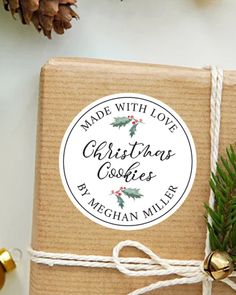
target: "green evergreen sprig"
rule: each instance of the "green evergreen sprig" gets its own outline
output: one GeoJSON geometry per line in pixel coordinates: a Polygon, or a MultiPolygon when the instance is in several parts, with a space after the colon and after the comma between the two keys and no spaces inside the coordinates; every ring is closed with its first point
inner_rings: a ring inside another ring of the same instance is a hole
{"type": "Polygon", "coordinates": [[[231,144],[226,150],[226,157],[221,157],[217,164],[216,173],[211,175],[210,186],[214,194],[215,198],[215,204],[214,209],[210,208],[208,204],[205,204],[206,211],[210,216],[212,220],[212,223],[206,222],[209,230],[209,234],[211,249],[212,251],[216,250],[225,251],[232,257],[236,264],[236,154],[234,149],[231,144]]]}
{"type": "Polygon", "coordinates": [[[125,202],[123,198],[125,196],[129,197],[127,198],[132,198],[133,200],[141,198],[143,196],[140,192],[140,190],[136,188],[132,188],[120,187],[120,189],[116,190],[118,191],[112,190],[111,194],[116,196],[117,198],[118,205],[123,209],[125,205],[125,202]]]}
{"type": "Polygon", "coordinates": [[[120,129],[122,127],[124,127],[130,123],[132,124],[132,126],[129,130],[129,134],[132,138],[134,136],[137,130],[137,126],[141,123],[143,123],[142,119],[135,119],[133,115],[132,116],[124,117],[115,117],[113,122],[110,124],[114,127],[118,127],[120,129]]]}

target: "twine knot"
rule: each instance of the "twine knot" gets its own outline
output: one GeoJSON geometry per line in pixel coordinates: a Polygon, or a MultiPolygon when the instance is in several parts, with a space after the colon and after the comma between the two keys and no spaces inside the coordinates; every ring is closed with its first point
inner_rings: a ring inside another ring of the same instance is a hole
{"type": "MultiPolygon", "coordinates": [[[[173,279],[160,281],[157,282],[136,290],[127,295],[137,295],[144,294],[148,292],[162,288],[176,285],[189,284],[193,284],[205,281],[212,282],[213,280],[204,270],[203,265],[203,261],[193,260],[180,260],[164,259],[160,257],[152,251],[147,247],[137,241],[133,241],[127,240],[119,243],[114,247],[113,252],[113,260],[115,264],[117,269],[122,273],[128,276],[133,276],[137,277],[142,276],[158,276],[177,275],[178,277],[173,279]],[[127,247],[133,247],[141,251],[146,254],[150,258],[136,258],[132,259],[128,258],[122,258],[120,257],[120,253],[122,249],[127,247]],[[124,259],[126,259],[125,263],[124,259]]],[[[228,285],[234,290],[236,290],[236,284],[231,280],[227,278],[221,281],[228,285]]],[[[236,274],[234,273],[230,276],[235,276],[236,274]]]]}
{"type": "MultiPolygon", "coordinates": [[[[201,283],[200,282],[212,283],[213,279],[204,271],[203,265],[203,261],[199,260],[186,260],[164,259],[159,256],[147,247],[139,242],[135,241],[127,240],[118,243],[113,249],[112,256],[82,255],[62,253],[54,253],[38,251],[31,249],[29,251],[32,262],[48,265],[52,267],[55,265],[78,267],[106,268],[115,269],[128,276],[133,277],[142,277],[175,275],[176,277],[168,280],[159,280],[156,282],[142,288],[135,290],[127,295],[138,295],[145,294],[151,291],[166,287],[178,285],[201,283]],[[120,252],[127,247],[133,247],[147,255],[149,258],[133,257],[121,257],[120,252]]],[[[229,286],[236,291],[236,283],[227,278],[221,281],[229,286]]],[[[236,272],[233,272],[229,277],[236,277],[236,272]]],[[[204,293],[202,294],[206,295],[209,293],[204,293]]]]}

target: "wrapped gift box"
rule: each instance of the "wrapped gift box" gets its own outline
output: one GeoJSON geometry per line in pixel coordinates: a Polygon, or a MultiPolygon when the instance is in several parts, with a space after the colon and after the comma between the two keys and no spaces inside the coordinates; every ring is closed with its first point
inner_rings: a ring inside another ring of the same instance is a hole
{"type": "MultiPolygon", "coordinates": [[[[135,63],[73,58],[57,58],[51,60],[43,67],[41,72],[36,171],[35,196],[33,220],[32,248],[41,251],[87,255],[111,255],[112,249],[120,240],[135,240],[143,243],[163,258],[203,260],[206,231],[203,203],[208,201],[209,194],[210,156],[210,109],[211,75],[209,70],[135,63]],[[100,98],[115,93],[140,93],[159,99],[177,112],[187,124],[195,143],[197,154],[197,168],[196,177],[191,192],[183,204],[172,216],[160,223],[149,228],[132,231],[126,231],[110,229],[95,223],[86,217],[75,207],[67,196],[62,184],[59,171],[59,154],[61,142],[65,132],[72,119],[85,107],[92,102],[100,98]]],[[[79,267],[57,266],[51,267],[31,262],[30,295],[72,295],[85,294],[122,295],[163,278],[153,277],[127,277],[116,270],[79,267]]],[[[236,129],[236,71],[225,71],[222,110],[222,119],[220,139],[221,152],[223,153],[227,145],[235,141],[236,129]]],[[[149,294],[201,294],[201,284],[168,287],[149,294]]],[[[232,290],[221,283],[214,283],[214,294],[234,294],[232,290]]],[[[130,248],[124,251],[123,256],[143,256],[138,252],[130,248]]]]}

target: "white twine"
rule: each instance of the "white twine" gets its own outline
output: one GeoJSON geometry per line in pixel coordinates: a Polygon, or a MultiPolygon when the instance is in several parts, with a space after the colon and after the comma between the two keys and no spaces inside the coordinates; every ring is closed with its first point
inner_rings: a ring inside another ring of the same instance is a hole
{"type": "MultiPolygon", "coordinates": [[[[221,115],[221,105],[223,85],[223,70],[219,69],[213,66],[211,72],[212,79],[211,102],[211,124],[210,128],[211,144],[211,172],[215,174],[216,170],[216,166],[218,158],[219,150],[220,129],[221,115]]],[[[207,236],[205,250],[205,257],[211,252],[209,240],[209,232],[207,229],[207,236]]],[[[213,210],[215,201],[214,194],[212,190],[210,190],[209,205],[213,210]]],[[[209,223],[212,223],[210,216],[208,214],[208,219],[209,223]]]]}
{"type": "MultiPolygon", "coordinates": [[[[125,275],[134,277],[153,276],[158,276],[177,275],[178,277],[174,279],[159,281],[129,293],[128,295],[138,295],[147,293],[151,291],[166,287],[185,284],[193,284],[205,281],[212,281],[213,279],[203,271],[203,262],[199,260],[184,260],[162,259],[147,247],[136,241],[126,240],[128,241],[122,241],[113,248],[113,256],[99,256],[56,253],[37,251],[30,249],[29,252],[31,256],[31,260],[35,263],[43,264],[51,266],[57,265],[64,266],[84,267],[116,269],[125,275]],[[150,258],[130,257],[120,257],[120,251],[126,247],[133,247],[145,253],[150,258]]],[[[221,281],[236,291],[236,284],[228,278],[221,281]]],[[[232,276],[236,276],[236,271],[230,275],[232,276]]]]}
{"type": "MultiPolygon", "coordinates": [[[[211,111],[210,116],[211,122],[210,129],[211,147],[211,151],[210,166],[211,172],[215,174],[219,151],[220,130],[221,114],[221,105],[223,85],[223,70],[213,66],[211,69],[211,92],[210,107],[211,111]]],[[[203,281],[202,290],[202,295],[212,295],[212,281],[203,281]]],[[[209,231],[207,227],[207,232],[205,246],[205,257],[207,257],[211,251],[209,235],[209,231]]],[[[214,194],[212,190],[210,190],[209,205],[210,208],[214,209],[214,205],[215,201],[214,194]]],[[[212,221],[210,215],[208,215],[208,221],[211,225],[212,221]]]]}
{"type": "MultiPolygon", "coordinates": [[[[193,284],[202,282],[203,286],[203,295],[211,295],[212,289],[212,283],[213,279],[203,270],[203,261],[195,260],[184,260],[162,259],[148,248],[139,242],[127,240],[119,243],[114,247],[112,256],[83,255],[45,252],[31,249],[29,251],[31,259],[34,263],[45,264],[51,266],[57,265],[66,266],[102,268],[109,268],[118,270],[125,275],[138,277],[145,276],[159,276],[176,275],[176,278],[168,280],[159,281],[129,293],[128,295],[138,295],[143,294],[165,287],[187,284],[193,284]],[[150,258],[130,257],[120,257],[120,251],[126,247],[133,247],[145,253],[150,258]]],[[[211,171],[215,174],[218,155],[220,131],[221,107],[221,101],[223,85],[223,71],[214,67],[211,70],[212,81],[211,98],[211,127],[210,131],[211,137],[211,171]]],[[[221,281],[236,291],[236,283],[229,278],[221,280],[221,281]]],[[[210,253],[209,233],[207,229],[206,245],[205,248],[205,257],[210,253]]],[[[210,191],[209,206],[214,209],[214,193],[210,191]]],[[[236,272],[233,272],[229,277],[236,277],[236,272]]],[[[207,220],[211,223],[210,215],[207,220]]]]}

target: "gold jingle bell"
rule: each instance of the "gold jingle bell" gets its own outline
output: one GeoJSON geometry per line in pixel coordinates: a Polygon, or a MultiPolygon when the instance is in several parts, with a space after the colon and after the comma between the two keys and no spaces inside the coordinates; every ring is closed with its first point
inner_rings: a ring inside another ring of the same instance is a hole
{"type": "Polygon", "coordinates": [[[0,289],[2,289],[4,285],[5,281],[5,271],[2,265],[0,263],[0,289]]]}
{"type": "Polygon", "coordinates": [[[234,264],[232,259],[228,253],[226,252],[216,250],[216,251],[211,252],[206,258],[204,262],[204,271],[209,275],[215,280],[221,280],[227,277],[233,272],[234,268],[234,264]]]}
{"type": "Polygon", "coordinates": [[[3,249],[0,249],[0,289],[2,289],[4,285],[5,281],[5,276],[6,272],[10,272],[16,268],[16,265],[13,259],[13,258],[9,252],[5,248],[1,248],[3,249]]]}

